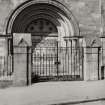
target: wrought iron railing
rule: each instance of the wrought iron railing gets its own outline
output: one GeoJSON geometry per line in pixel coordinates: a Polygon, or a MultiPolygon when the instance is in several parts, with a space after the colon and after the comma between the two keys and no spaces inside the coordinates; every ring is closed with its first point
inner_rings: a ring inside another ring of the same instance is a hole
{"type": "Polygon", "coordinates": [[[83,48],[79,48],[63,47],[58,48],[52,47],[46,47],[44,48],[36,48],[33,50],[32,59],[33,57],[32,62],[32,72],[33,78],[38,77],[35,79],[39,79],[39,81],[50,80],[83,80],[83,48]]]}
{"type": "MultiPolygon", "coordinates": [[[[105,70],[102,64],[102,52],[99,47],[86,47],[88,48],[80,47],[76,47],[78,48],[72,47],[61,47],[57,48],[53,47],[45,47],[43,48],[34,48],[32,51],[32,81],[38,81],[61,80],[65,81],[78,80],[84,80],[84,66],[86,66],[88,71],[89,79],[92,80],[104,79],[105,77],[105,70]],[[86,62],[83,60],[86,59],[86,62]],[[84,58],[85,57],[87,58],[84,58]]],[[[0,80],[12,80],[13,78],[13,55],[10,55],[10,53],[7,57],[5,56],[1,56],[0,59],[0,80]]]]}

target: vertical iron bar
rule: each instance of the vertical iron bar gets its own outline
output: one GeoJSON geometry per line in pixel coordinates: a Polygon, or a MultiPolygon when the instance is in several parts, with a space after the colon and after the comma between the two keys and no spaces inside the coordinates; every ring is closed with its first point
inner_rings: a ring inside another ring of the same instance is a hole
{"type": "Polygon", "coordinates": [[[38,68],[38,64],[39,54],[38,56],[37,51],[40,49],[36,48],[36,62],[37,60],[36,65],[37,75],[39,75],[38,72],[39,66],[38,68]]]}
{"type": "Polygon", "coordinates": [[[27,47],[27,54],[26,52],[27,56],[27,59],[26,57],[27,61],[27,66],[26,64],[27,68],[26,66],[27,70],[26,74],[27,76],[27,85],[29,85],[29,64],[28,66],[29,62],[29,52],[28,54],[29,50],[29,47],[27,47]]]}
{"type": "Polygon", "coordinates": [[[49,49],[49,54],[47,55],[49,55],[48,59],[49,57],[48,62],[49,60],[49,77],[50,75],[50,58],[51,60],[50,55],[50,47],[49,49]]]}
{"type": "MultiPolygon", "coordinates": [[[[1,55],[1,60],[4,59],[4,68],[5,66],[5,57],[4,56],[2,57],[1,55]]],[[[5,76],[5,69],[3,69],[3,76],[5,76]]]]}
{"type": "Polygon", "coordinates": [[[72,57],[73,59],[72,54],[72,40],[70,40],[71,42],[71,78],[72,76],[72,57]]]}
{"type": "Polygon", "coordinates": [[[69,74],[69,69],[70,71],[69,64],[69,46],[68,49],[68,76],[69,74]]]}
{"type": "Polygon", "coordinates": [[[43,67],[43,77],[44,75],[44,54],[43,52],[43,58],[42,56],[43,59],[43,63],[42,61],[43,67]]]}
{"type": "Polygon", "coordinates": [[[47,48],[45,48],[46,52],[45,57],[46,55],[46,77],[47,75],[47,48]]]}
{"type": "Polygon", "coordinates": [[[33,67],[33,50],[31,46],[31,52],[32,50],[31,55],[31,77],[32,79],[33,67]]]}
{"type": "Polygon", "coordinates": [[[66,49],[65,56],[65,71],[67,76],[67,70],[68,72],[67,68],[68,70],[67,65],[67,49],[68,51],[67,46],[67,39],[66,42],[66,47],[65,51],[66,49]]]}
{"type": "Polygon", "coordinates": [[[78,56],[79,62],[79,76],[81,76],[80,68],[81,64],[81,62],[80,59],[81,61],[80,55],[81,57],[80,50],[81,52],[81,47],[79,47],[79,58],[78,56]]]}
{"type": "Polygon", "coordinates": [[[56,47],[54,47],[54,56],[53,54],[54,58],[54,62],[53,60],[54,65],[52,66],[54,66],[53,73],[54,71],[54,76],[56,76],[56,72],[55,72],[57,68],[56,67],[56,63],[55,65],[56,59],[56,47]]]}
{"type": "MultiPolygon", "coordinates": [[[[33,50],[34,58],[32,58],[36,60],[33,61],[34,65],[33,67],[35,68],[35,75],[37,75],[37,62],[36,53],[36,49],[33,50]],[[34,62],[35,62],[35,63],[34,64],[34,62]]],[[[33,68],[33,70],[34,70],[34,69],[33,68]]]]}
{"type": "Polygon", "coordinates": [[[77,64],[77,46],[76,49],[75,48],[76,52],[75,61],[76,59],[75,64],[75,77],[77,74],[77,69],[78,71],[77,64]]]}
{"type": "MultiPolygon", "coordinates": [[[[65,74],[65,70],[64,61],[65,59],[63,59],[63,77],[65,74]]],[[[63,53],[65,53],[63,46],[62,49],[63,53]]],[[[64,54],[62,55],[63,57],[64,58],[64,54]]]]}
{"type": "Polygon", "coordinates": [[[99,71],[100,66],[99,63],[100,63],[99,60],[100,55],[99,57],[100,51],[100,47],[98,47],[98,80],[100,80],[99,71]]]}
{"type": "MultiPolygon", "coordinates": [[[[50,75],[52,75],[52,54],[51,52],[50,58],[51,56],[50,61],[50,75]]],[[[52,52],[52,50],[50,51],[52,52]]],[[[52,49],[53,49],[53,48],[52,47],[52,49]]]]}
{"type": "Polygon", "coordinates": [[[39,73],[41,77],[41,46],[40,48],[40,54],[39,58],[40,62],[40,73],[39,73]]]}
{"type": "Polygon", "coordinates": [[[33,51],[32,46],[30,47],[31,51],[31,84],[32,82],[32,77],[33,65],[33,61],[32,57],[33,55],[33,51]]]}
{"type": "Polygon", "coordinates": [[[73,55],[74,57],[73,56],[74,62],[74,79],[75,77],[75,47],[74,49],[74,53],[73,55]]]}
{"type": "Polygon", "coordinates": [[[65,72],[64,70],[66,76],[66,48],[64,46],[64,52],[65,52],[64,57],[65,63],[64,61],[65,72]]]}
{"type": "Polygon", "coordinates": [[[59,74],[58,69],[58,61],[59,63],[58,58],[58,40],[57,43],[57,65],[56,63],[57,69],[57,78],[59,74]]]}
{"type": "Polygon", "coordinates": [[[82,77],[84,81],[84,47],[82,47],[82,77]]]}

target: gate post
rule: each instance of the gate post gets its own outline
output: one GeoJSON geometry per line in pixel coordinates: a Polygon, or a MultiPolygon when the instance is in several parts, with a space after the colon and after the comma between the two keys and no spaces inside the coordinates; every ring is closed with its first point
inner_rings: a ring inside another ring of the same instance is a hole
{"type": "Polygon", "coordinates": [[[105,78],[105,36],[104,35],[100,37],[101,39],[102,46],[101,53],[101,65],[100,78],[103,79],[105,78]]]}
{"type": "Polygon", "coordinates": [[[83,65],[83,76],[85,81],[89,80],[89,71],[87,65],[88,65],[87,60],[87,52],[86,43],[84,38],[82,38],[82,43],[81,44],[82,46],[84,51],[83,52],[83,62],[84,60],[83,65]]]}
{"type": "Polygon", "coordinates": [[[15,34],[14,32],[13,37],[13,68],[14,72],[13,77],[13,86],[25,86],[30,84],[31,82],[31,63],[30,59],[31,61],[31,56],[30,56],[31,54],[30,50],[31,42],[31,34],[26,34],[20,33],[22,34],[15,34]]]}

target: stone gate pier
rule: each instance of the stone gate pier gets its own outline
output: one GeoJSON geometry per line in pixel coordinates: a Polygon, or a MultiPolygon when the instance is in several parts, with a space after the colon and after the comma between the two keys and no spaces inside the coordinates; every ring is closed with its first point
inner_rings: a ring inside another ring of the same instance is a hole
{"type": "Polygon", "coordinates": [[[29,34],[24,34],[20,33],[22,34],[13,34],[13,67],[14,71],[13,76],[13,85],[16,86],[25,86],[31,84],[31,48],[30,48],[32,44],[31,43],[31,35],[29,34]]]}

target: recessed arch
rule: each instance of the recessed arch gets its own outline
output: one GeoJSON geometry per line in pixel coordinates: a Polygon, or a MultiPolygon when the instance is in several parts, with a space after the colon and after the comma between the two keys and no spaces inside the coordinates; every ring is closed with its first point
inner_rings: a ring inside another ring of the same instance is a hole
{"type": "Polygon", "coordinates": [[[46,19],[42,18],[37,18],[37,19],[28,24],[25,30],[25,33],[28,33],[26,32],[31,33],[35,33],[33,32],[40,33],[57,33],[57,29],[55,25],[50,21],[46,19]]]}
{"type": "MultiPolygon", "coordinates": [[[[73,15],[69,9],[63,4],[57,0],[30,0],[26,2],[25,2],[15,9],[11,15],[10,16],[7,22],[6,33],[7,34],[8,34],[13,35],[13,37],[10,41],[9,39],[9,53],[7,54],[15,54],[14,51],[15,46],[14,46],[14,35],[16,36],[17,38],[21,38],[18,36],[25,35],[26,40],[28,35],[23,33],[31,33],[30,39],[32,44],[32,45],[29,46],[27,50],[29,50],[30,47],[31,49],[31,58],[29,58],[33,60],[28,61],[28,58],[27,60],[30,64],[33,63],[31,66],[32,66],[32,73],[35,73],[36,71],[37,70],[33,68],[35,67],[41,68],[41,65],[43,65],[42,69],[45,71],[47,70],[47,65],[48,67],[50,66],[51,67],[49,71],[49,72],[52,71],[52,72],[53,78],[55,74],[56,75],[60,74],[62,77],[62,73],[66,75],[66,71],[71,72],[71,70],[74,72],[78,70],[77,65],[77,64],[75,65],[76,69],[77,70],[74,70],[75,68],[72,69],[72,62],[74,65],[74,61],[73,63],[74,57],[80,57],[76,55],[79,52],[74,52],[79,50],[76,49],[78,43],[79,43],[78,39],[72,38],[70,37],[73,36],[79,36],[79,30],[78,23],[73,15]],[[41,25],[39,24],[44,24],[45,27],[40,27],[41,25]],[[71,64],[66,65],[66,61],[69,62],[70,64],[71,61],[71,64]],[[50,24],[51,27],[45,25],[45,23],[48,24],[50,24]],[[38,22],[38,25],[35,25],[35,22],[38,22]],[[68,61],[68,57],[70,61],[71,60],[70,62],[68,61]],[[43,32],[41,33],[36,33],[38,32],[43,32]],[[71,68],[67,70],[66,68],[71,68]],[[53,68],[55,73],[53,73],[53,68]],[[13,34],[13,33],[17,33],[18,34],[13,34]],[[46,30],[45,28],[46,26],[46,30]],[[35,31],[35,35],[34,33],[35,31]],[[37,60],[38,58],[38,62],[37,60]],[[48,62],[49,60],[49,64],[48,62]],[[46,65],[46,69],[45,67],[46,65]]],[[[82,58],[81,60],[78,64],[80,66],[83,64],[79,64],[82,62],[82,58]]],[[[80,61],[79,58],[75,58],[75,60],[76,60],[80,61]]],[[[45,72],[43,74],[47,76],[45,72]]],[[[68,73],[68,77],[69,75],[71,80],[71,77],[68,73]]],[[[81,75],[79,75],[80,77],[81,79],[81,75]]],[[[25,41],[23,40],[22,40],[23,42],[25,41]]],[[[39,72],[41,70],[40,68],[39,72]]],[[[77,74],[74,75],[77,76],[77,74]]],[[[25,53],[28,54],[30,53],[25,53]]]]}
{"type": "Polygon", "coordinates": [[[15,9],[9,18],[7,22],[6,33],[7,34],[15,33],[19,33],[18,31],[14,31],[14,28],[18,28],[15,30],[20,30],[20,34],[21,33],[25,32],[24,31],[24,29],[20,27],[26,27],[26,25],[30,23],[29,22],[33,21],[33,19],[36,19],[37,17],[41,18],[39,17],[43,16],[43,18],[47,19],[47,18],[56,25],[59,32],[59,33],[63,33],[59,31],[61,31],[62,30],[66,37],[67,36],[79,36],[79,29],[78,24],[75,18],[71,12],[66,6],[66,5],[63,4],[57,0],[56,1],[52,0],[40,0],[36,1],[34,0],[30,0],[32,1],[27,1],[25,2],[15,9]],[[27,24],[25,24],[26,22],[27,24]]]}

